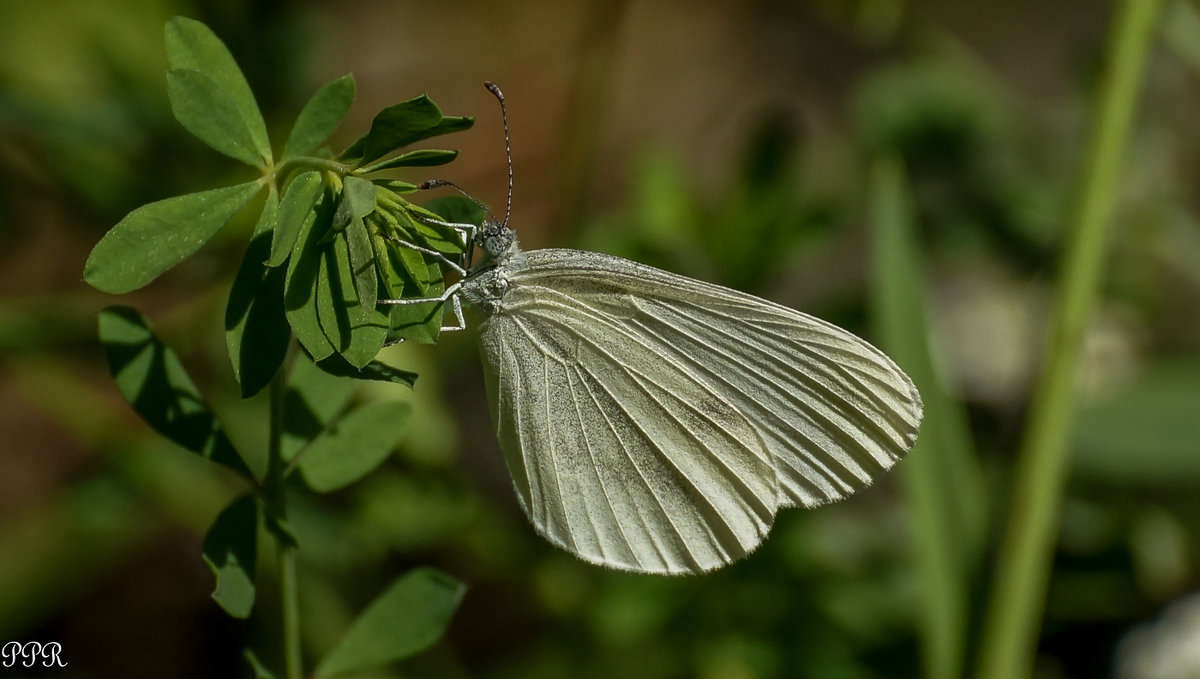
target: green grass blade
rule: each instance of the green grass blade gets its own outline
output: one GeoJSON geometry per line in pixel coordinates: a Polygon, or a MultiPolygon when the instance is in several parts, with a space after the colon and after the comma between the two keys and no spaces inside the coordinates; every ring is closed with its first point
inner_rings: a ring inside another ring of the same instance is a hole
{"type": "Polygon", "coordinates": [[[948,679],[962,675],[969,608],[969,585],[983,546],[986,529],[986,505],[982,473],[975,456],[964,413],[939,384],[931,356],[923,297],[923,269],[912,222],[913,218],[904,169],[899,159],[885,157],[876,160],[871,172],[871,221],[874,238],[873,257],[873,320],[881,344],[915,382],[924,400],[925,414],[919,439],[899,469],[905,486],[914,542],[914,563],[922,590],[922,606],[919,618],[924,676],[934,679],[948,679]]]}
{"type": "Polygon", "coordinates": [[[1117,7],[1085,162],[1066,235],[1063,264],[1054,302],[1049,349],[1034,392],[1028,424],[1017,461],[1009,521],[1001,549],[981,646],[979,675],[985,679],[1004,679],[1030,676],[1050,573],[1068,465],[1068,443],[1074,411],[1078,365],[1085,331],[1096,300],[1104,264],[1106,239],[1125,147],[1160,4],[1157,0],[1122,0],[1117,7]]]}

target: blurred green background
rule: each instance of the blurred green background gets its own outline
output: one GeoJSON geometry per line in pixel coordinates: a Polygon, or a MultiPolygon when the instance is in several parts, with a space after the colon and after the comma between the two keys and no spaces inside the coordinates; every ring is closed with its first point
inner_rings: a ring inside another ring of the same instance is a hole
{"type": "MultiPolygon", "coordinates": [[[[96,240],[128,211],[147,201],[253,178],[176,125],[165,97],[162,26],[175,13],[202,20],[226,41],[248,77],[278,144],[308,95],[334,76],[354,72],[359,96],[334,145],[357,138],[379,108],[426,91],[450,114],[475,114],[477,126],[445,141],[464,152],[441,173],[499,210],[506,187],[500,115],[481,83],[496,80],[508,97],[516,174],[513,220],[525,247],[572,246],[601,250],[744,289],[820,316],[880,342],[871,317],[882,290],[872,248],[887,186],[900,189],[922,269],[911,279],[925,305],[905,319],[907,330],[933,347],[924,392],[946,441],[977,473],[949,479],[974,502],[974,543],[962,556],[963,644],[977,637],[1031,384],[1042,348],[1065,215],[1077,177],[1112,7],[1107,3],[834,1],[742,2],[619,1],[490,3],[0,0],[0,639],[63,643],[66,677],[222,677],[246,674],[239,650],[248,643],[269,659],[277,639],[269,568],[254,620],[233,622],[209,599],[212,577],[198,555],[204,530],[241,488],[228,473],[156,437],[111,386],[95,336],[95,312],[113,302],[139,306],[180,354],[240,445],[266,440],[265,402],[238,399],[221,333],[224,299],[251,224],[239,219],[195,258],[133,295],[115,300],[81,284],[82,263],[96,240]],[[899,184],[880,186],[879,159],[904,165],[899,184]]],[[[293,512],[301,549],[301,601],[306,652],[314,659],[388,582],[413,565],[432,564],[471,586],[445,640],[400,668],[412,677],[702,677],[707,679],[923,676],[924,580],[905,467],[838,506],[781,512],[770,540],[750,558],[711,575],[672,579],[616,574],[585,565],[539,539],[521,515],[490,428],[472,332],[447,335],[438,345],[389,348],[385,361],[422,374],[413,393],[394,385],[362,387],[359,396],[412,399],[414,428],[390,461],[366,480],[333,496],[300,501],[293,512]]],[[[1088,333],[1070,479],[1037,659],[1038,677],[1183,677],[1171,655],[1200,647],[1200,561],[1200,13],[1200,4],[1180,0],[1162,14],[1124,164],[1100,306],[1088,333]]]]}

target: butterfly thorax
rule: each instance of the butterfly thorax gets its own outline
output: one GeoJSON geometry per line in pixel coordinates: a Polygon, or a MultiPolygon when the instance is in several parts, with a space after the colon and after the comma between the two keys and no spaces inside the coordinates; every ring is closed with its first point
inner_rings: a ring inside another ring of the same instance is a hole
{"type": "Polygon", "coordinates": [[[462,292],[464,300],[490,316],[498,312],[501,306],[500,302],[510,287],[509,276],[514,269],[523,266],[524,254],[518,244],[513,230],[501,224],[486,221],[476,238],[476,245],[484,250],[485,255],[476,265],[463,283],[462,292]]]}

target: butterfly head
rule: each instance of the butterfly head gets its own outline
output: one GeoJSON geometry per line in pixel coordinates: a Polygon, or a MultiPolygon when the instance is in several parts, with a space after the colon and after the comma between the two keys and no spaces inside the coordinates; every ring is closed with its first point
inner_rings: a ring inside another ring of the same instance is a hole
{"type": "Polygon", "coordinates": [[[475,235],[475,245],[485,252],[485,259],[499,264],[507,260],[516,246],[516,232],[504,223],[486,219],[475,235]]]}

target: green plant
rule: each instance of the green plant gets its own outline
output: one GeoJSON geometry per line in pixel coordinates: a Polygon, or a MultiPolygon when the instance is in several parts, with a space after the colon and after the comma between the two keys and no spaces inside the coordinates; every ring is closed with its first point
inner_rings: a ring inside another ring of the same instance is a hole
{"type": "MultiPolygon", "coordinates": [[[[354,79],[347,75],[322,87],[302,109],[278,160],[273,154],[263,119],[244,76],[226,47],[203,23],[179,17],[167,22],[168,92],[174,115],[182,125],[209,146],[260,171],[259,178],[236,185],[161,200],[135,209],[101,238],[86,263],[84,281],[107,293],[125,293],[140,288],[197,251],[265,189],[266,196],[226,305],[225,336],[233,371],[245,398],[270,387],[270,433],[264,465],[234,445],[172,350],[156,337],[146,317],[129,307],[110,307],[99,314],[99,333],[117,389],[152,428],[185,448],[236,472],[250,489],[220,513],[204,541],[203,556],[217,578],[213,598],[229,615],[243,619],[253,612],[259,528],[271,537],[279,560],[285,677],[302,677],[295,540],[288,524],[288,497],[292,486],[329,493],[362,478],[387,457],[408,425],[409,406],[391,400],[347,408],[353,378],[412,385],[416,375],[373,360],[383,346],[403,340],[433,342],[444,320],[442,302],[385,306],[380,300],[437,298],[444,290],[440,260],[463,253],[463,238],[442,220],[480,220],[479,209],[468,200],[443,198],[423,208],[407,200],[418,186],[377,175],[392,168],[442,165],[456,158],[455,150],[422,149],[390,154],[417,141],[469,128],[474,118],[447,116],[425,95],[387,107],[375,117],[369,132],[337,154],[319,148],[336,128],[354,100],[354,79]]],[[[464,585],[433,569],[419,568],[399,578],[350,627],[343,638],[316,666],[315,677],[337,677],[384,665],[421,651],[440,637],[464,592],[464,585]]],[[[261,661],[246,652],[258,677],[273,676],[261,661]]]]}

